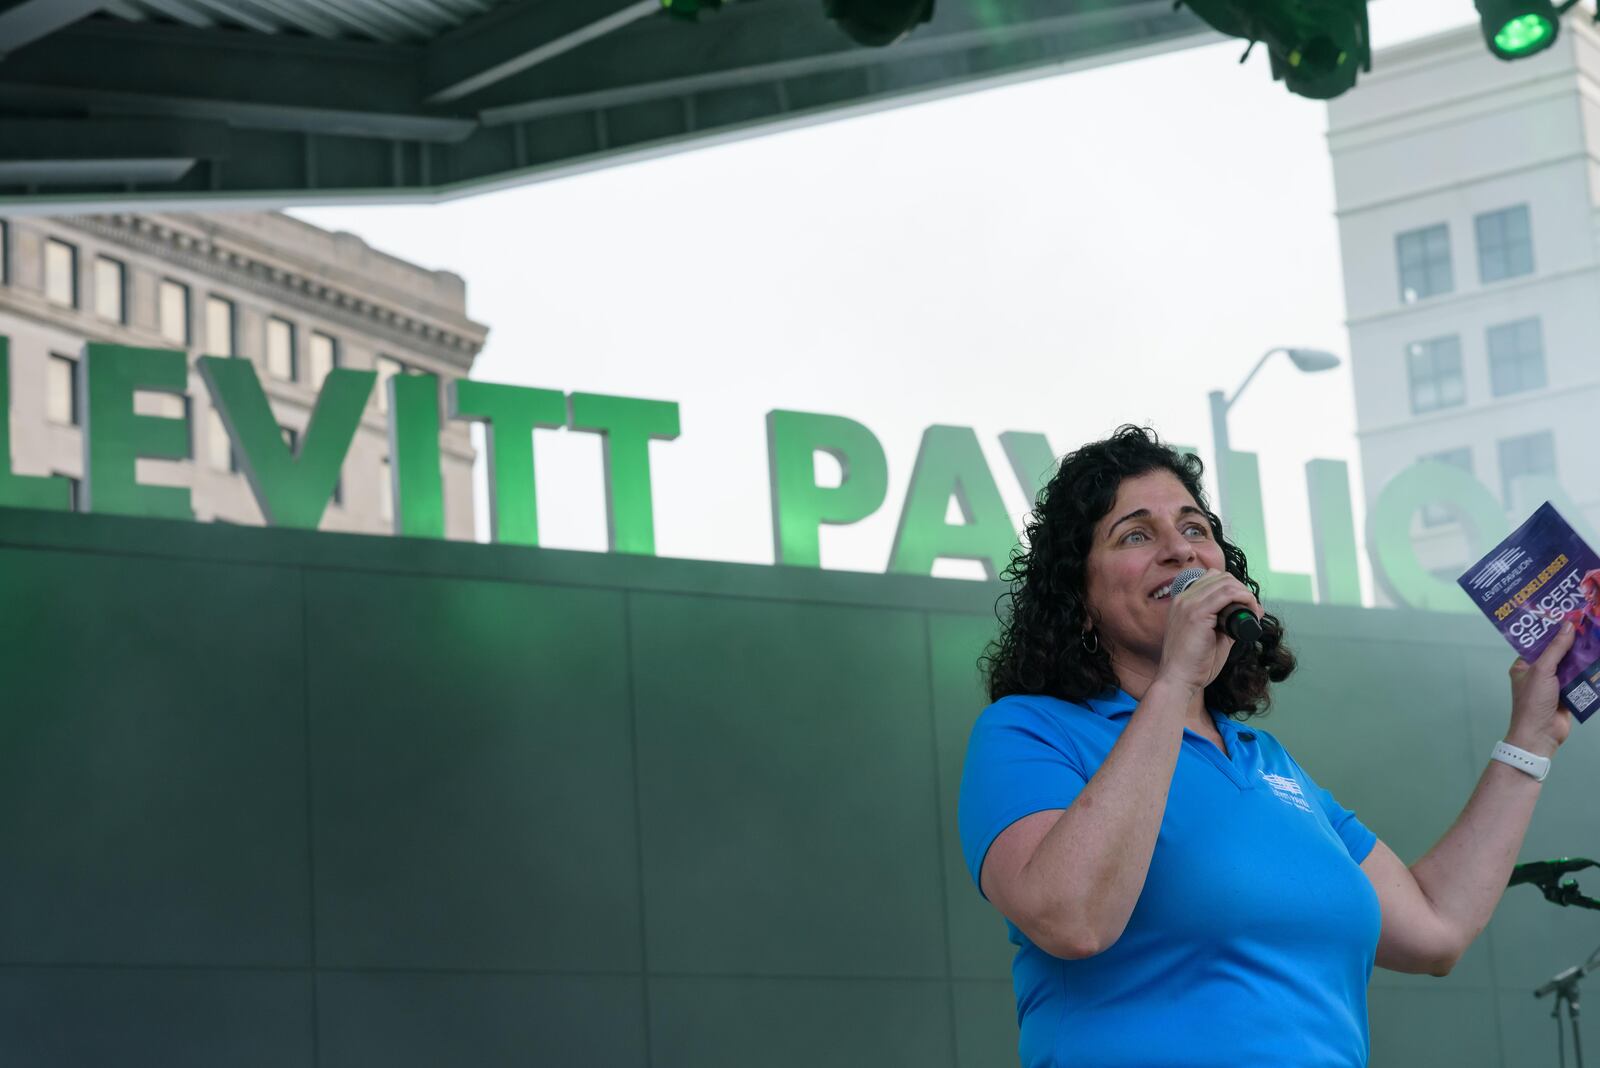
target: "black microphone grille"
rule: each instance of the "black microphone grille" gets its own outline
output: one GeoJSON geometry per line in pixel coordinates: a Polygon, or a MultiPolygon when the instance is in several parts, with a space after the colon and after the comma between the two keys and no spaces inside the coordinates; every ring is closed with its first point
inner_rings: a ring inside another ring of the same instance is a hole
{"type": "Polygon", "coordinates": [[[1184,570],[1174,577],[1171,586],[1171,596],[1175,597],[1190,585],[1206,574],[1205,570],[1201,568],[1190,568],[1184,570]]]}

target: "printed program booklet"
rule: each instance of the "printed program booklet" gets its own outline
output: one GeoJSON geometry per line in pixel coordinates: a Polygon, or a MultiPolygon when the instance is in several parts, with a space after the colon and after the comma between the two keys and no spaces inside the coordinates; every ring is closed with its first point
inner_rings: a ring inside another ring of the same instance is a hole
{"type": "Polygon", "coordinates": [[[1600,559],[1549,502],[1545,503],[1525,522],[1457,580],[1459,584],[1525,661],[1534,661],[1554,637],[1560,624],[1569,619],[1577,629],[1575,643],[1556,669],[1562,698],[1581,723],[1600,706],[1600,559]]]}

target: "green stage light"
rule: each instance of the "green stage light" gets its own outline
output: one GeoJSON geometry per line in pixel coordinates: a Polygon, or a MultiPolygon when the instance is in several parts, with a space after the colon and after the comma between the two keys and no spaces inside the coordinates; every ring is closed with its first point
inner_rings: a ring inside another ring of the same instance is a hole
{"type": "Polygon", "coordinates": [[[1520,17],[1504,25],[1492,38],[1498,49],[1509,54],[1518,55],[1543,48],[1553,41],[1558,24],[1540,15],[1533,14],[1520,17]]]}
{"type": "Polygon", "coordinates": [[[1536,54],[1550,47],[1558,37],[1560,25],[1560,16],[1577,1],[1571,0],[1558,4],[1548,0],[1475,0],[1485,41],[1493,54],[1502,60],[1513,60],[1536,54]]]}
{"type": "Polygon", "coordinates": [[[1371,53],[1366,0],[1177,0],[1216,30],[1254,43],[1263,41],[1268,49],[1273,79],[1282,81],[1293,94],[1324,100],[1339,95],[1356,84],[1358,71],[1371,69],[1371,53]]]}

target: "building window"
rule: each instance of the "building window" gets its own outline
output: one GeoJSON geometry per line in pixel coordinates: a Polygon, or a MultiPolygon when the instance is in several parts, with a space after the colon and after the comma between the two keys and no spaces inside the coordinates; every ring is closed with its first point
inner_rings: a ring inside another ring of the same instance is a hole
{"type": "Polygon", "coordinates": [[[1555,476],[1556,470],[1553,434],[1549,431],[1541,431],[1532,434],[1501,440],[1498,445],[1503,497],[1508,509],[1515,508],[1524,503],[1514,499],[1513,494],[1518,480],[1527,476],[1542,475],[1555,476]]]}
{"type": "Polygon", "coordinates": [[[11,246],[9,221],[0,218],[0,285],[10,285],[11,281],[10,262],[10,250],[11,246]]]}
{"type": "MultiPolygon", "coordinates": [[[[1459,469],[1470,475],[1473,471],[1473,460],[1471,447],[1463,447],[1425,455],[1419,458],[1419,462],[1434,462],[1448,465],[1459,469]]],[[[1447,506],[1428,502],[1422,509],[1422,524],[1427,527],[1435,527],[1447,524],[1455,518],[1455,512],[1447,506]]]]}
{"type": "Polygon", "coordinates": [[[158,330],[162,337],[173,343],[187,348],[190,343],[190,291],[186,285],[164,278],[160,283],[158,295],[158,330]]]}
{"type": "Polygon", "coordinates": [[[77,248],[72,245],[52,238],[45,241],[45,295],[51,302],[74,308],[79,306],[77,271],[77,248]]]}
{"type": "Polygon", "coordinates": [[[238,468],[237,456],[223,421],[217,409],[212,408],[208,410],[207,453],[208,461],[212,471],[237,473],[238,468]]]}
{"type": "Polygon", "coordinates": [[[212,295],[206,300],[206,319],[205,352],[209,355],[231,357],[236,355],[235,334],[235,306],[228,300],[212,295]]]}
{"type": "Polygon", "coordinates": [[[267,321],[266,337],[267,349],[267,366],[270,373],[281,380],[292,381],[296,378],[296,360],[295,329],[291,323],[276,317],[269,317],[267,321]]]}
{"type": "Polygon", "coordinates": [[[1451,292],[1453,288],[1453,275],[1451,263],[1448,230],[1444,223],[1399,234],[1396,239],[1401,301],[1411,303],[1430,296],[1451,292]]]}
{"type": "Polygon", "coordinates": [[[1490,327],[1487,336],[1492,392],[1496,397],[1544,387],[1547,383],[1540,320],[1536,317],[1490,327]]]}
{"type": "Polygon", "coordinates": [[[379,512],[381,519],[387,524],[392,524],[393,518],[393,499],[389,460],[386,456],[380,461],[378,470],[379,512]]]}
{"type": "Polygon", "coordinates": [[[76,512],[82,511],[81,502],[81,479],[62,472],[51,472],[54,476],[65,480],[69,486],[69,507],[71,511],[76,512]]]}
{"type": "Polygon", "coordinates": [[[1412,343],[1407,346],[1408,369],[1412,410],[1417,414],[1464,404],[1465,396],[1459,338],[1454,335],[1412,343]]]}
{"type": "Polygon", "coordinates": [[[125,323],[126,273],[124,265],[118,261],[104,256],[96,258],[94,279],[95,289],[94,295],[96,312],[100,318],[117,323],[125,323]]]}
{"type": "Polygon", "coordinates": [[[47,374],[47,416],[50,421],[60,425],[77,426],[81,423],[78,397],[78,361],[72,357],[56,353],[50,353],[47,374]]]}
{"type": "Polygon", "coordinates": [[[332,494],[332,504],[336,506],[342,506],[343,501],[342,492],[342,474],[337,479],[332,494]]]}
{"type": "Polygon", "coordinates": [[[309,341],[309,384],[313,390],[320,391],[327,374],[338,365],[338,352],[337,341],[331,336],[318,332],[312,332],[309,341]]]}
{"type": "Polygon", "coordinates": [[[1476,216],[1475,221],[1481,282],[1488,283],[1532,273],[1534,269],[1529,208],[1525,204],[1476,216]]]}
{"type": "Polygon", "coordinates": [[[377,375],[375,384],[379,412],[388,413],[388,393],[387,384],[389,379],[397,375],[408,373],[409,369],[403,362],[388,356],[379,354],[374,362],[377,375]]]}

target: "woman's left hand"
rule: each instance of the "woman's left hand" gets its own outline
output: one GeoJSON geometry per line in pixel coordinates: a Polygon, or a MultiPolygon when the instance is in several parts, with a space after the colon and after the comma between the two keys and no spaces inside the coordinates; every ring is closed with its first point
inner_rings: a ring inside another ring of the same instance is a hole
{"type": "Polygon", "coordinates": [[[1572,623],[1564,624],[1538,658],[1531,664],[1519,657],[1511,666],[1512,714],[1506,741],[1541,756],[1550,757],[1566,739],[1572,727],[1572,715],[1561,704],[1556,667],[1573,645],[1575,634],[1572,623]]]}

